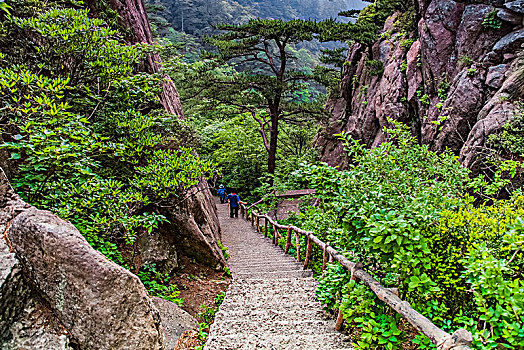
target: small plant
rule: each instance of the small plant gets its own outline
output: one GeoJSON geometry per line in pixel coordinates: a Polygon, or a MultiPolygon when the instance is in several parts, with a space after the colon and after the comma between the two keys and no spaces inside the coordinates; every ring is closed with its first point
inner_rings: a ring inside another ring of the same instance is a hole
{"type": "Polygon", "coordinates": [[[227,276],[231,276],[231,272],[229,267],[225,266],[223,270],[224,272],[227,276]]]}
{"type": "Polygon", "coordinates": [[[438,88],[438,96],[440,100],[441,101],[445,101],[447,98],[447,94],[449,89],[451,85],[445,76],[440,82],[438,88]]]}
{"type": "Polygon", "coordinates": [[[415,41],[415,39],[404,39],[400,41],[400,45],[405,51],[409,50],[415,41]]]}
{"type": "Polygon", "coordinates": [[[467,76],[470,77],[474,77],[476,75],[477,71],[477,69],[475,68],[468,68],[467,71],[467,76]]]}
{"type": "Polygon", "coordinates": [[[368,101],[364,101],[361,103],[365,106],[369,105],[368,104],[368,101]]]}
{"type": "Polygon", "coordinates": [[[228,248],[224,246],[220,240],[217,240],[217,243],[219,247],[223,253],[225,259],[228,260],[230,257],[230,255],[227,249],[228,248]]]}
{"type": "Polygon", "coordinates": [[[459,60],[460,65],[464,67],[468,67],[472,65],[474,62],[474,60],[470,57],[467,55],[462,55],[459,60]]]}
{"type": "Polygon", "coordinates": [[[384,64],[379,60],[366,60],[366,66],[368,69],[368,73],[372,76],[380,76],[383,74],[384,70],[384,64]]]}
{"type": "Polygon", "coordinates": [[[501,28],[502,24],[502,20],[497,16],[498,11],[497,10],[493,10],[487,14],[482,23],[485,28],[493,29],[497,30],[501,28]]]}
{"type": "Polygon", "coordinates": [[[185,299],[180,297],[180,292],[175,285],[169,283],[169,275],[158,272],[155,264],[150,264],[142,267],[138,274],[139,279],[140,279],[148,291],[151,296],[156,296],[172,302],[181,307],[185,299]]]}
{"type": "Polygon", "coordinates": [[[406,73],[408,65],[407,66],[407,61],[405,60],[403,60],[401,64],[401,68],[400,69],[402,73],[406,73]]]}
{"type": "Polygon", "coordinates": [[[429,105],[430,103],[430,99],[428,94],[423,94],[425,95],[422,95],[419,99],[420,102],[424,105],[429,105]]]}

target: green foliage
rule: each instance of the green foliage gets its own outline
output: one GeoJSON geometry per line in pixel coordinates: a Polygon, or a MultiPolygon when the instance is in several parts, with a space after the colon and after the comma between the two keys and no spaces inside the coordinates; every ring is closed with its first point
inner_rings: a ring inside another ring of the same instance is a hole
{"type": "Polygon", "coordinates": [[[214,321],[216,313],[217,312],[225,297],[225,293],[219,293],[215,299],[215,306],[211,307],[206,304],[202,304],[200,307],[202,311],[196,314],[195,317],[199,322],[198,325],[198,337],[201,341],[205,342],[209,334],[209,328],[214,321]]]}
{"type": "Polygon", "coordinates": [[[447,77],[444,76],[440,82],[439,81],[438,90],[438,96],[440,101],[444,101],[447,99],[447,95],[450,87],[451,85],[448,80],[447,77]]]}
{"type": "Polygon", "coordinates": [[[229,252],[228,251],[227,247],[224,246],[220,240],[218,240],[217,243],[221,250],[223,254],[225,259],[228,260],[230,256],[229,252]]]}
{"type": "Polygon", "coordinates": [[[524,155],[524,113],[520,108],[515,114],[513,119],[502,127],[502,130],[489,136],[487,144],[497,152],[511,158],[515,156],[520,157],[524,155]]]}
{"type": "Polygon", "coordinates": [[[466,55],[462,55],[459,59],[459,63],[464,67],[468,67],[472,65],[474,62],[474,60],[468,56],[466,55]]]}
{"type": "Polygon", "coordinates": [[[419,101],[424,105],[429,106],[430,102],[430,99],[428,94],[424,94],[420,96],[419,97],[419,101]]]}
{"type": "Polygon", "coordinates": [[[148,291],[151,296],[157,296],[165,299],[174,303],[179,306],[183,306],[184,298],[180,298],[180,293],[174,284],[169,284],[170,279],[168,274],[163,274],[157,271],[155,264],[150,264],[142,267],[138,273],[138,276],[148,291]]]}
{"type": "Polygon", "coordinates": [[[470,77],[474,77],[477,73],[477,69],[475,68],[468,68],[467,71],[467,76],[470,77]]]}
{"type": "Polygon", "coordinates": [[[365,64],[368,71],[369,75],[374,76],[380,76],[383,74],[384,70],[384,65],[382,61],[378,60],[366,60],[365,64]]]}
{"type": "MultiPolygon", "coordinates": [[[[11,153],[11,162],[18,168],[11,183],[26,201],[40,208],[50,210],[73,223],[92,246],[117,263],[130,269],[138,269],[130,257],[134,253],[136,237],[152,233],[168,220],[161,213],[164,206],[176,206],[190,187],[198,183],[200,179],[215,172],[211,162],[202,160],[183,144],[191,145],[191,130],[174,116],[166,115],[158,99],[162,86],[162,76],[143,73],[137,69],[146,55],[162,48],[142,45],[129,46],[121,40],[121,33],[98,18],[92,18],[87,10],[54,6],[42,7],[16,4],[11,20],[3,22],[6,35],[12,38],[11,45],[0,47],[0,116],[3,126],[3,148],[11,153]]],[[[154,266],[145,266],[139,274],[150,293],[180,303],[177,292],[154,266]]]]}
{"type": "Polygon", "coordinates": [[[415,39],[404,39],[400,41],[400,45],[405,51],[409,50],[415,41],[415,39]]]}
{"type": "Polygon", "coordinates": [[[495,9],[493,10],[487,14],[482,23],[482,25],[486,28],[497,30],[501,28],[502,24],[502,20],[497,16],[498,10],[495,9]]]}
{"type": "MultiPolygon", "coordinates": [[[[453,154],[447,152],[437,155],[411,137],[408,128],[391,121],[397,129],[386,130],[389,141],[371,150],[365,148],[357,141],[346,137],[345,141],[351,161],[349,170],[341,172],[327,166],[304,165],[296,174],[309,182],[309,187],[314,188],[319,201],[316,207],[305,208],[299,216],[297,225],[314,232],[324,240],[328,241],[352,261],[359,261],[386,287],[398,288],[401,297],[440,327],[450,332],[463,326],[474,334],[475,348],[488,349],[498,346],[513,349],[522,347],[523,335],[522,301],[524,296],[521,278],[524,254],[521,250],[524,234],[522,230],[523,198],[518,193],[506,202],[493,200],[499,189],[508,183],[501,178],[492,183],[476,178],[470,179],[468,170],[461,167],[453,154]],[[473,205],[475,200],[468,192],[490,200],[492,204],[473,205]]],[[[329,266],[317,289],[317,296],[328,310],[341,309],[350,325],[361,328],[361,335],[354,345],[359,349],[370,349],[380,347],[399,348],[406,336],[399,329],[399,319],[366,287],[349,281],[348,273],[335,264],[329,266]]],[[[502,164],[498,173],[514,173],[514,165],[502,164]]],[[[427,349],[430,343],[418,336],[414,342],[427,349]]]]}

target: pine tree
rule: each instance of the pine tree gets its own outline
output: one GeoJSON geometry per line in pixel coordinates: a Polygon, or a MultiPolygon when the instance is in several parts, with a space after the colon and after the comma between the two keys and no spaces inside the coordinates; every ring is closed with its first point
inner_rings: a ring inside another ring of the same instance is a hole
{"type": "Polygon", "coordinates": [[[318,22],[303,20],[284,21],[280,20],[254,19],[243,25],[223,24],[216,27],[226,32],[206,38],[207,43],[217,48],[217,53],[207,53],[206,57],[216,62],[228,62],[233,65],[234,71],[229,74],[209,74],[199,77],[204,84],[204,96],[217,102],[236,107],[240,112],[248,112],[260,126],[260,132],[268,153],[268,173],[275,174],[279,128],[279,122],[299,123],[309,119],[314,115],[322,114],[322,103],[315,101],[297,101],[293,94],[307,88],[306,82],[314,78],[313,74],[299,71],[290,68],[295,59],[290,46],[301,42],[313,40],[318,30],[318,22]]]}

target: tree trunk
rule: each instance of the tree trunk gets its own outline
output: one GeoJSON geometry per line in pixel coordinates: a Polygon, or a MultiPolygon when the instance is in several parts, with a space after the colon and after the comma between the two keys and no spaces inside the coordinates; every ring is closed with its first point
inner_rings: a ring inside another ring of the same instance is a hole
{"type": "Polygon", "coordinates": [[[278,111],[271,108],[270,113],[271,119],[270,140],[270,144],[268,156],[268,172],[271,176],[275,174],[276,164],[277,149],[278,137],[278,124],[279,120],[278,111]]]}

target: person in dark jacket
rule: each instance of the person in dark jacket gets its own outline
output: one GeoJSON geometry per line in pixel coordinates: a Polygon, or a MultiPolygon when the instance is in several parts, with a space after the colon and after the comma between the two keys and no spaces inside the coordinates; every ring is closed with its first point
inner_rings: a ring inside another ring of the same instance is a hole
{"type": "Polygon", "coordinates": [[[218,190],[218,194],[220,198],[221,203],[224,204],[226,199],[226,196],[227,192],[224,186],[225,185],[220,185],[218,190]]]}
{"type": "Polygon", "coordinates": [[[233,191],[232,193],[227,196],[227,199],[229,204],[230,212],[230,216],[231,218],[235,217],[238,218],[238,213],[240,205],[241,204],[245,204],[247,203],[241,201],[239,196],[233,191]]]}

